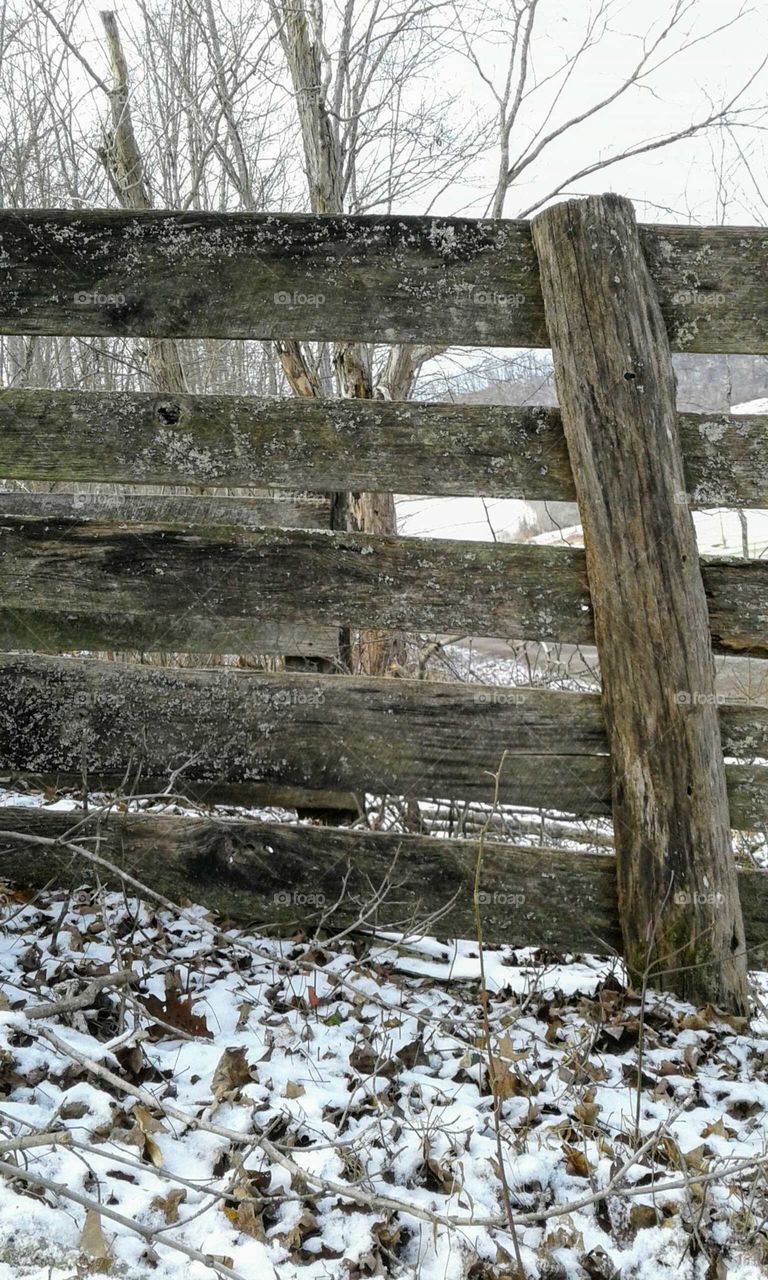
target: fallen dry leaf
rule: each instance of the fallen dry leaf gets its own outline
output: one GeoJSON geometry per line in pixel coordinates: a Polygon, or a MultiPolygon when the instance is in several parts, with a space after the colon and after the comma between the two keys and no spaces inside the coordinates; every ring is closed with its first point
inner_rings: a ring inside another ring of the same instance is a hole
{"type": "Polygon", "coordinates": [[[231,1223],[239,1230],[255,1239],[264,1242],[267,1237],[261,1215],[256,1213],[252,1201],[243,1201],[236,1208],[228,1206],[224,1208],[224,1213],[231,1223]]]}
{"type": "Polygon", "coordinates": [[[582,1150],[567,1143],[564,1143],[562,1148],[566,1156],[566,1169],[571,1175],[585,1178],[589,1176],[590,1172],[590,1167],[586,1157],[582,1150]]]}
{"type": "Polygon", "coordinates": [[[251,1081],[251,1071],[247,1060],[245,1047],[231,1047],[225,1049],[215,1068],[212,1080],[211,1090],[215,1098],[220,1101],[233,1098],[241,1087],[251,1081]]]}
{"type": "Polygon", "coordinates": [[[145,1158],[149,1160],[155,1167],[160,1168],[163,1164],[163,1156],[160,1148],[151,1135],[156,1132],[165,1131],[163,1124],[152,1116],[145,1107],[140,1104],[136,1104],[133,1109],[134,1126],[132,1130],[123,1136],[123,1140],[140,1148],[145,1158]]]}
{"type": "Polygon", "coordinates": [[[188,1035],[212,1038],[212,1033],[209,1029],[205,1017],[192,1012],[193,998],[182,995],[178,988],[178,978],[172,973],[166,975],[166,992],[164,1001],[153,995],[145,996],[143,1004],[150,1017],[157,1020],[156,1027],[160,1032],[164,1031],[161,1022],[188,1035]]]}
{"type": "Polygon", "coordinates": [[[79,1241],[79,1247],[92,1261],[95,1270],[106,1271],[111,1266],[112,1260],[108,1244],[104,1235],[101,1223],[101,1216],[96,1209],[89,1209],[86,1213],[85,1223],[79,1241]]]}
{"type": "Polygon", "coordinates": [[[179,1217],[178,1209],[180,1204],[186,1200],[187,1192],[185,1188],[172,1188],[166,1197],[156,1196],[151,1203],[152,1207],[163,1211],[166,1224],[173,1224],[177,1222],[179,1217]]]}

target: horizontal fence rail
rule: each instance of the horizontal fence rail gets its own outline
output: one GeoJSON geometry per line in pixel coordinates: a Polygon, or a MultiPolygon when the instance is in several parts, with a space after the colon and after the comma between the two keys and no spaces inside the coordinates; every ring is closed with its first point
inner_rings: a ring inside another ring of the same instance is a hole
{"type": "MultiPolygon", "coordinates": [[[[240,338],[276,338],[541,347],[549,346],[537,263],[528,222],[392,216],[328,217],[294,214],[239,214],[37,210],[0,211],[0,332],[24,334],[240,338]]],[[[768,353],[768,294],[765,288],[768,234],[759,227],[655,226],[638,229],[674,350],[768,353]]]]}
{"type": "MultiPolygon", "coordinates": [[[[335,925],[355,921],[359,903],[369,900],[372,886],[391,880],[392,890],[369,923],[399,928],[436,911],[443,912],[436,927],[441,936],[471,937],[475,929],[472,896],[477,853],[476,842],[365,831],[344,831],[313,827],[128,814],[110,816],[79,828],[73,839],[93,850],[98,832],[98,854],[172,899],[192,895],[197,902],[236,918],[287,926],[297,920],[297,901],[310,901],[298,916],[323,912],[337,903],[331,919],[335,925]]],[[[491,944],[547,946],[564,950],[621,950],[614,858],[603,855],[489,842],[484,845],[481,897],[484,939],[491,944]]],[[[83,820],[82,812],[54,812],[33,808],[0,808],[0,872],[4,878],[42,887],[51,882],[71,888],[96,879],[93,866],[64,848],[45,847],[35,841],[61,839],[83,820]],[[7,839],[9,831],[28,836],[28,843],[7,839]]],[[[748,948],[764,947],[768,933],[768,876],[757,870],[740,870],[739,884],[748,948]]],[[[120,878],[99,866],[99,880],[120,888],[120,878]]]]}
{"type": "MultiPolygon", "coordinates": [[[[253,485],[322,490],[383,490],[417,494],[501,496],[575,501],[575,489],[559,411],[553,408],[352,400],[277,400],[243,396],[26,390],[9,388],[0,393],[0,476],[25,480],[128,482],[139,484],[205,484],[224,487],[253,485]]],[[[686,471],[687,499],[691,505],[768,505],[768,416],[681,413],[677,421],[686,471]]]]}
{"type": "MultiPolygon", "coordinates": [[[[186,770],[177,780],[173,793],[204,809],[219,806],[229,809],[283,810],[286,821],[294,810],[307,810],[310,816],[316,817],[325,810],[334,823],[355,821],[366,816],[356,793],[251,781],[239,782],[196,780],[186,770]]],[[[84,782],[82,771],[72,772],[59,770],[49,774],[0,766],[0,784],[7,789],[48,800],[64,792],[93,796],[94,791],[120,796],[135,795],[160,797],[168,792],[169,778],[167,773],[163,776],[132,773],[127,780],[125,774],[100,772],[97,779],[95,774],[88,774],[84,782]]],[[[609,847],[612,841],[606,836],[605,842],[609,847]]],[[[525,815],[533,821],[533,815],[525,815]]]]}
{"type": "MultiPolygon", "coordinates": [[[[10,516],[0,519],[0,645],[49,651],[103,646],[229,652],[302,652],[300,642],[316,653],[330,634],[312,639],[311,629],[345,625],[591,644],[593,628],[584,553],[581,549],[270,529],[252,531],[223,526],[128,525],[90,520],[26,520],[10,516]]],[[[767,657],[768,562],[727,559],[702,560],[715,651],[767,657]]]]}
{"type": "Polygon", "coordinates": [[[288,528],[326,529],[330,528],[331,510],[330,499],[311,495],[246,497],[193,494],[146,494],[103,492],[43,492],[7,491],[0,489],[0,515],[47,520],[69,519],[119,523],[171,523],[186,526],[205,524],[230,524],[252,529],[273,526],[288,528]]]}
{"type": "MultiPolygon", "coordinates": [[[[599,699],[593,695],[435,682],[229,671],[168,670],[79,659],[0,656],[0,769],[30,774],[81,773],[98,778],[140,768],[145,775],[162,778],[181,768],[180,790],[187,778],[211,785],[254,782],[314,789],[489,801],[503,751],[508,757],[501,775],[501,802],[594,816],[610,813],[610,769],[599,699]]],[[[735,827],[750,827],[768,818],[768,767],[742,764],[728,767],[731,818],[735,827]]],[[[722,708],[721,723],[725,754],[743,759],[768,756],[768,708],[722,708]]]]}

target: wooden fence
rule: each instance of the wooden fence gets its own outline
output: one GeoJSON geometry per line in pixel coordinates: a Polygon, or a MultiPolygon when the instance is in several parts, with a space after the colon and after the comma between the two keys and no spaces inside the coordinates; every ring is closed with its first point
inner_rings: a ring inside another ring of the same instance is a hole
{"type": "MultiPolygon", "coordinates": [[[[714,652],[768,657],[768,562],[692,557],[689,507],[768,504],[768,417],[678,414],[669,408],[668,350],[768,353],[768,236],[759,228],[639,227],[619,198],[593,199],[550,209],[533,224],[431,218],[41,211],[0,211],[0,332],[11,334],[342,340],[553,347],[563,410],[375,401],[276,401],[244,397],[5,389],[0,396],[0,477],[73,483],[72,494],[0,494],[0,770],[16,787],[67,784],[86,777],[92,790],[140,773],[142,791],[165,787],[183,765],[177,788],[211,803],[343,802],[341,793],[489,800],[501,755],[500,801],[579,815],[615,815],[620,899],[613,858],[489,843],[484,852],[483,906],[487,938],[602,950],[623,945],[636,975],[651,922],[672,987],[743,1007],[743,976],[724,976],[723,948],[744,968],[734,861],[722,841],[722,806],[732,827],[762,830],[768,819],[768,720],[766,708],[718,706],[706,666],[714,652]],[[334,656],[339,626],[598,643],[605,685],[602,699],[586,694],[331,675],[143,667],[58,654],[101,648],[334,656]],[[307,493],[380,490],[580,500],[587,550],[332,534],[325,502],[307,493]],[[241,487],[291,492],[290,500],[76,494],[80,482],[241,487]],[[576,315],[569,274],[582,286],[589,325],[576,315]],[[606,623],[605,601],[622,597],[621,625],[606,623]]],[[[100,853],[156,886],[272,922],[300,918],[308,894],[333,904],[351,866],[344,920],[355,895],[388,876],[395,886],[377,914],[384,924],[450,903],[443,929],[470,932],[476,843],[324,828],[112,813],[99,819],[100,853]]],[[[84,869],[59,842],[73,821],[59,812],[0,808],[5,875],[31,881],[82,880],[84,869]]],[[[747,948],[768,943],[768,889],[763,872],[739,872],[747,948]]],[[[94,826],[79,831],[93,851],[94,826]]]]}

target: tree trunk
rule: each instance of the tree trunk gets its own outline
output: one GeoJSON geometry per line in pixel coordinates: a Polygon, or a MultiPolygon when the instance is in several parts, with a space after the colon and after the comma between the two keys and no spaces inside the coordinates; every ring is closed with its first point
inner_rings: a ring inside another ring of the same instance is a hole
{"type": "MultiPolygon", "coordinates": [[[[344,188],[338,133],[327,103],[324,81],[323,52],[316,32],[311,29],[304,4],[286,0],[272,8],[296,95],[311,208],[314,213],[334,216],[344,212],[344,188]]],[[[361,630],[354,639],[349,629],[340,634],[341,659],[355,671],[375,675],[393,674],[406,666],[407,650],[404,634],[361,630]]],[[[335,493],[331,526],[336,530],[397,535],[397,517],[393,493],[335,493]]],[[[333,353],[333,364],[342,394],[345,398],[370,399],[374,397],[369,351],[361,343],[337,343],[333,353]]],[[[316,397],[321,394],[317,376],[309,371],[298,342],[283,342],[276,345],[283,370],[296,396],[316,397]]],[[[409,391],[413,376],[412,371],[407,383],[409,391]]]]}
{"type": "MultiPolygon", "coordinates": [[[[105,31],[113,78],[113,87],[110,95],[112,127],[99,154],[121,208],[148,211],[152,206],[151,196],[145,177],[143,161],[134,132],[130,104],[130,91],[127,65],[114,12],[102,11],[101,18],[105,31]]],[[[186,381],[177,343],[172,339],[150,339],[146,346],[147,363],[150,379],[157,390],[173,394],[186,391],[186,381]]]]}

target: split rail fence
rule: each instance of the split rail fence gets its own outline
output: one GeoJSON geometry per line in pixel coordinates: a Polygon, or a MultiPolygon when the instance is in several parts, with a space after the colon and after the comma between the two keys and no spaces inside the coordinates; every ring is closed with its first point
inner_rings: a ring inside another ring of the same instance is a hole
{"type": "MultiPolygon", "coordinates": [[[[73,493],[3,495],[0,561],[0,768],[9,785],[113,787],[130,773],[144,792],[165,787],[183,765],[177,788],[206,802],[334,804],[340,792],[489,801],[500,759],[499,801],[578,815],[615,815],[618,868],[612,857],[488,842],[481,869],[486,939],[572,948],[627,947],[636,973],[640,946],[673,911],[667,962],[677,936],[684,969],[707,968],[681,927],[707,889],[732,938],[706,937],[721,976],[672,986],[738,1004],[738,980],[722,979],[722,947],[743,954],[733,862],[718,806],[727,786],[726,826],[762,831],[768,817],[768,708],[716,705],[710,653],[768,657],[768,562],[696,556],[690,506],[768,506],[768,417],[675,413],[667,344],[675,351],[768,353],[768,233],[759,228],[636,226],[625,200],[598,197],[549,209],[533,223],[421,218],[37,210],[0,212],[0,330],[3,334],[317,340],[553,348],[562,409],[375,401],[268,400],[249,397],[4,389],[0,395],[0,477],[73,484],[73,493]],[[530,688],[505,691],[434,681],[231,669],[155,668],[70,655],[98,648],[334,656],[340,626],[599,644],[604,696],[530,688]],[[80,482],[260,487],[298,494],[357,490],[580,501],[587,550],[331,533],[321,500],[139,497],[109,500],[74,492],[80,482]]],[[[470,935],[476,842],[323,827],[113,812],[78,833],[82,843],[155,887],[275,923],[295,918],[303,892],[334,902],[346,875],[350,900],[392,874],[394,907],[382,904],[380,921],[452,903],[439,928],[470,935]]],[[[34,883],[83,877],[85,869],[58,840],[73,827],[71,813],[0,807],[2,875],[34,883]]],[[[737,872],[748,950],[768,942],[768,878],[755,869],[737,872]]]]}

